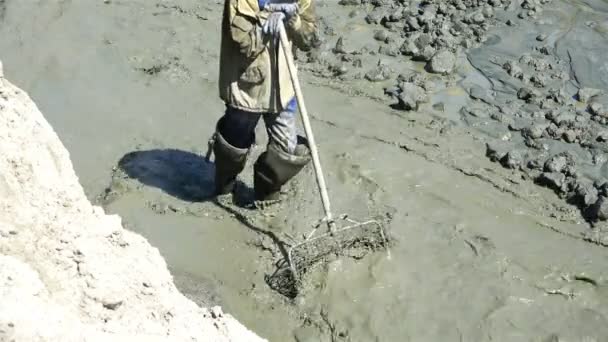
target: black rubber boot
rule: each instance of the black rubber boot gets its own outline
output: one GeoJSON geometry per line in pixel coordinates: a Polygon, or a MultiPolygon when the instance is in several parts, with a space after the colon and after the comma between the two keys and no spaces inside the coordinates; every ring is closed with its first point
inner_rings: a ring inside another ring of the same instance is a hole
{"type": "Polygon", "coordinates": [[[228,143],[220,133],[219,127],[221,124],[221,120],[218,124],[218,129],[216,133],[213,149],[215,156],[215,195],[224,195],[233,192],[235,186],[236,178],[243,170],[246,164],[249,149],[237,148],[228,143]]]}
{"type": "Polygon", "coordinates": [[[302,169],[311,160],[310,155],[306,140],[303,138],[299,137],[299,145],[296,150],[297,155],[288,154],[279,147],[274,144],[269,144],[267,151],[260,155],[254,166],[254,188],[256,201],[272,201],[279,200],[280,193],[282,186],[299,173],[302,169]]]}

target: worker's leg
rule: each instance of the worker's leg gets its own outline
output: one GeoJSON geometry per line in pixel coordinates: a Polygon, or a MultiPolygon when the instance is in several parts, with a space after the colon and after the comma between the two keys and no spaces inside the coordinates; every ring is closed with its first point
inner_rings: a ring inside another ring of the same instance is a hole
{"type": "Polygon", "coordinates": [[[215,163],[215,191],[217,195],[227,194],[233,191],[237,175],[244,169],[246,162],[249,149],[255,140],[255,128],[261,115],[260,114],[245,112],[228,106],[224,116],[218,120],[216,128],[216,136],[214,145],[215,163]]]}
{"type": "Polygon", "coordinates": [[[266,114],[264,118],[269,138],[267,150],[259,157],[254,166],[254,187],[256,200],[263,201],[278,200],[279,198],[281,187],[301,171],[301,170],[310,160],[310,156],[306,139],[297,135],[296,126],[296,117],[295,110],[293,109],[277,114],[266,114]]]}

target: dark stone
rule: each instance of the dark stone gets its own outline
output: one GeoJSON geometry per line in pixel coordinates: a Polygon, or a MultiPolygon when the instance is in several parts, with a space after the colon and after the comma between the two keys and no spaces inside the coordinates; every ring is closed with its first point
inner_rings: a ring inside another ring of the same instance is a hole
{"type": "Polygon", "coordinates": [[[607,197],[602,196],[598,200],[590,209],[590,218],[594,220],[604,221],[608,220],[608,201],[607,197]]]}
{"type": "Polygon", "coordinates": [[[445,110],[445,104],[443,102],[439,102],[434,104],[433,103],[432,108],[435,110],[440,112],[444,112],[445,110]]]}
{"type": "Polygon", "coordinates": [[[374,39],[378,41],[387,43],[390,39],[390,35],[388,31],[384,30],[379,30],[374,33],[374,39]]]}
{"type": "Polygon", "coordinates": [[[591,180],[585,179],[580,179],[576,181],[574,192],[573,200],[577,202],[581,206],[586,207],[590,206],[594,204],[598,201],[598,191],[591,180]]]}
{"type": "Polygon", "coordinates": [[[400,87],[402,91],[398,98],[398,108],[404,110],[417,110],[420,104],[428,101],[426,93],[424,89],[412,83],[401,83],[400,87]]]}
{"type": "Polygon", "coordinates": [[[587,103],[593,97],[598,95],[602,93],[602,91],[598,89],[592,88],[580,88],[577,94],[577,97],[580,102],[587,103]]]}
{"type": "Polygon", "coordinates": [[[606,114],[606,112],[605,112],[602,104],[600,103],[594,102],[589,105],[589,111],[592,115],[601,116],[605,116],[606,114]]]}
{"type": "Polygon", "coordinates": [[[334,53],[337,54],[346,54],[349,53],[345,50],[344,41],[343,37],[339,37],[333,50],[334,53]]]}
{"type": "Polygon", "coordinates": [[[386,80],[390,78],[391,73],[387,66],[381,64],[369,71],[364,75],[365,79],[371,82],[378,82],[386,80]]]}
{"type": "Polygon", "coordinates": [[[509,130],[514,131],[522,131],[528,127],[529,127],[528,123],[526,120],[518,119],[520,120],[515,119],[513,122],[508,125],[509,130]]]}
{"type": "Polygon", "coordinates": [[[543,164],[542,160],[536,158],[528,161],[527,166],[529,169],[538,170],[542,170],[543,166],[543,164]]]}
{"type": "Polygon", "coordinates": [[[569,161],[567,156],[562,154],[561,154],[554,156],[547,160],[544,166],[545,171],[550,172],[563,172],[566,167],[567,166],[572,164],[569,161]]]}
{"type": "Polygon", "coordinates": [[[491,102],[493,97],[489,94],[487,89],[477,85],[474,85],[469,88],[469,95],[471,98],[480,100],[486,102],[491,102]]]}
{"type": "Polygon", "coordinates": [[[501,165],[502,165],[507,168],[513,169],[517,169],[521,167],[523,164],[523,157],[520,151],[509,151],[500,161],[501,165]]]}
{"type": "Polygon", "coordinates": [[[602,131],[601,131],[597,134],[596,141],[600,142],[604,142],[608,141],[608,131],[604,130],[602,131]]]}
{"type": "Polygon", "coordinates": [[[518,92],[517,94],[518,98],[527,102],[527,103],[531,103],[535,101],[540,95],[537,91],[532,89],[526,88],[521,88],[518,92]]]}
{"type": "Polygon", "coordinates": [[[369,13],[365,18],[366,22],[369,24],[379,24],[381,20],[382,16],[380,13],[376,12],[371,12],[373,13],[369,13]]]}
{"type": "Polygon", "coordinates": [[[537,182],[542,185],[546,186],[556,191],[563,192],[563,187],[565,183],[566,177],[564,174],[555,172],[544,172],[537,178],[537,182]]]}
{"type": "Polygon", "coordinates": [[[491,161],[496,162],[501,160],[505,157],[508,152],[508,151],[505,147],[501,146],[497,143],[487,143],[486,146],[486,157],[488,157],[491,161]]]}
{"type": "Polygon", "coordinates": [[[522,130],[522,135],[525,137],[533,139],[537,139],[541,138],[546,129],[547,125],[534,125],[532,126],[526,127],[526,128],[522,130]]]}
{"type": "Polygon", "coordinates": [[[451,74],[454,70],[457,60],[455,55],[451,52],[447,50],[443,50],[438,52],[431,58],[429,66],[429,71],[433,73],[441,74],[446,75],[451,74]]]}
{"type": "Polygon", "coordinates": [[[566,142],[570,143],[574,143],[577,139],[578,138],[578,134],[576,131],[572,130],[567,130],[567,131],[563,133],[563,138],[566,142]]]}
{"type": "Polygon", "coordinates": [[[398,56],[400,54],[400,50],[398,46],[392,45],[384,45],[380,47],[378,52],[381,54],[389,56],[394,57],[398,56]]]}

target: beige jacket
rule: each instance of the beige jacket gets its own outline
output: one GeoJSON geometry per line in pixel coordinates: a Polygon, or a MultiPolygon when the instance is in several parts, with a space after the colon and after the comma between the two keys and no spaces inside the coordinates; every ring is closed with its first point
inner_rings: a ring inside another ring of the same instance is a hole
{"type": "MultiPolygon", "coordinates": [[[[278,113],[283,110],[294,96],[294,92],[289,75],[285,58],[282,53],[277,53],[279,46],[263,35],[262,26],[269,14],[265,11],[260,11],[257,0],[225,0],[222,28],[222,37],[220,57],[219,90],[221,99],[228,105],[243,110],[259,113],[278,113]]],[[[296,47],[304,51],[309,50],[317,38],[315,11],[312,0],[298,0],[299,8],[299,15],[294,16],[286,25],[292,49],[296,47]]]]}

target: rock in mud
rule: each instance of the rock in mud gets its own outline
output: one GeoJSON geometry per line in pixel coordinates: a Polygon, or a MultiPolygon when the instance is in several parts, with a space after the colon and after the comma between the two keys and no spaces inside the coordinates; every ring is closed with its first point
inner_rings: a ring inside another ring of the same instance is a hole
{"type": "Polygon", "coordinates": [[[530,82],[537,88],[542,88],[546,86],[547,84],[547,80],[546,76],[542,74],[537,74],[539,75],[534,75],[530,78],[530,82]]]}
{"type": "Polygon", "coordinates": [[[350,53],[346,51],[343,37],[339,37],[333,50],[332,51],[336,54],[347,54],[350,53]]]}
{"type": "Polygon", "coordinates": [[[522,68],[518,66],[518,64],[514,61],[508,61],[503,65],[503,69],[511,76],[519,79],[523,79],[524,78],[524,74],[522,68]]]}
{"type": "Polygon", "coordinates": [[[428,101],[428,98],[424,89],[423,88],[412,83],[403,83],[400,85],[401,93],[398,97],[398,105],[399,109],[406,110],[418,110],[420,104],[428,101]]]}
{"type": "Polygon", "coordinates": [[[517,94],[518,98],[527,102],[528,103],[532,103],[536,101],[541,95],[539,92],[533,89],[527,88],[521,88],[518,92],[517,94]]]}
{"type": "Polygon", "coordinates": [[[598,132],[595,140],[599,142],[607,142],[608,140],[608,132],[607,130],[603,130],[603,131],[598,132]]]}
{"type": "Polygon", "coordinates": [[[582,88],[578,90],[577,96],[579,101],[583,103],[588,103],[592,97],[596,96],[601,94],[603,92],[599,89],[591,88],[582,88]]]}
{"type": "Polygon", "coordinates": [[[578,202],[580,206],[586,208],[596,203],[599,195],[598,191],[591,180],[587,179],[582,179],[577,181],[575,186],[573,199],[578,202]]]}
{"type": "Polygon", "coordinates": [[[461,113],[464,114],[472,116],[478,118],[482,119],[491,117],[489,111],[485,108],[477,106],[466,106],[461,109],[461,113]]]}
{"type": "Polygon", "coordinates": [[[603,221],[607,221],[608,219],[608,201],[607,197],[601,196],[599,199],[590,209],[590,215],[592,219],[603,221]]]}
{"type": "Polygon", "coordinates": [[[563,192],[566,178],[564,174],[556,172],[544,172],[537,178],[537,182],[542,185],[546,186],[554,190],[558,191],[563,192]]]}
{"type": "Polygon", "coordinates": [[[361,4],[361,0],[341,0],[337,3],[340,5],[345,6],[354,6],[359,5],[361,4]]]}
{"type": "Polygon", "coordinates": [[[388,43],[391,39],[389,32],[386,30],[377,30],[374,35],[374,39],[381,42],[388,43]]]}
{"type": "Polygon", "coordinates": [[[534,170],[542,170],[543,168],[543,161],[540,159],[542,158],[538,156],[533,158],[529,159],[526,165],[529,169],[534,170]]]}
{"type": "Polygon", "coordinates": [[[511,131],[518,131],[516,132],[522,131],[528,127],[529,127],[529,120],[527,120],[519,118],[515,118],[510,124],[509,122],[508,129],[511,131]]]}
{"type": "Polygon", "coordinates": [[[384,45],[379,48],[378,53],[384,55],[390,56],[393,57],[397,57],[400,53],[400,48],[397,46],[392,44],[390,45],[384,45]]]}
{"type": "Polygon", "coordinates": [[[431,60],[436,53],[436,49],[431,46],[427,46],[423,49],[418,51],[419,52],[413,56],[417,60],[423,61],[427,62],[431,60]]]}
{"type": "Polygon", "coordinates": [[[495,142],[493,143],[487,143],[486,146],[486,156],[491,160],[495,162],[502,160],[507,154],[509,150],[508,149],[508,148],[495,142]]]}
{"type": "Polygon", "coordinates": [[[370,12],[365,18],[366,22],[369,24],[378,24],[380,23],[382,18],[382,14],[378,12],[370,12]]]}
{"type": "Polygon", "coordinates": [[[480,100],[486,103],[492,103],[493,101],[492,97],[486,88],[484,88],[478,85],[474,85],[470,87],[468,92],[470,97],[474,99],[480,100]]]}
{"type": "Polygon", "coordinates": [[[430,72],[440,74],[446,75],[451,74],[454,70],[456,63],[456,58],[455,54],[447,50],[443,50],[436,53],[431,59],[429,64],[429,68],[430,72]]]}
{"type": "Polygon", "coordinates": [[[602,104],[597,102],[596,102],[589,104],[589,110],[590,114],[597,116],[608,116],[602,104]]]}
{"type": "Polygon", "coordinates": [[[520,168],[523,164],[524,160],[524,158],[521,151],[509,151],[500,161],[500,163],[505,167],[511,169],[516,169],[520,168]]]}
{"type": "Polygon", "coordinates": [[[598,190],[599,195],[605,197],[607,197],[608,195],[608,180],[604,179],[603,180],[597,181],[594,184],[598,190]]]}
{"type": "Polygon", "coordinates": [[[404,55],[409,56],[413,56],[418,54],[419,50],[413,41],[409,40],[405,40],[402,44],[400,48],[400,52],[404,55]]]}
{"type": "Polygon", "coordinates": [[[537,124],[538,125],[533,125],[522,130],[522,134],[524,137],[528,137],[532,139],[537,139],[541,138],[547,127],[547,125],[543,125],[537,124]]]}
{"type": "Polygon", "coordinates": [[[562,135],[564,140],[568,143],[575,143],[578,137],[578,133],[574,130],[567,130],[562,135]]]}
{"type": "Polygon", "coordinates": [[[565,168],[570,164],[568,159],[567,156],[563,155],[557,155],[547,160],[544,167],[545,171],[550,172],[558,173],[564,171],[565,168]]]}
{"type": "Polygon", "coordinates": [[[342,76],[348,73],[348,69],[346,65],[342,62],[336,62],[338,63],[333,63],[328,67],[330,72],[336,77],[341,76],[342,76]]]}
{"type": "Polygon", "coordinates": [[[444,112],[445,110],[445,104],[443,102],[440,102],[433,104],[432,107],[435,111],[444,112]]]}
{"type": "Polygon", "coordinates": [[[365,79],[371,82],[379,82],[387,80],[390,78],[391,72],[389,68],[385,65],[380,63],[375,68],[369,71],[364,75],[365,79]]]}

